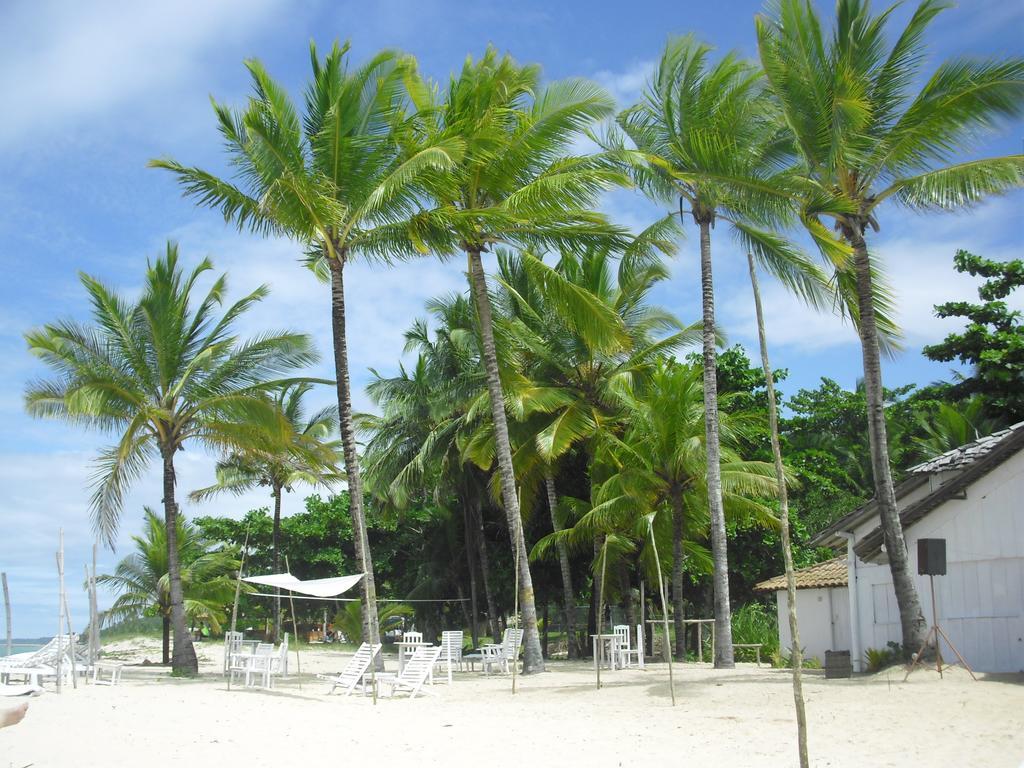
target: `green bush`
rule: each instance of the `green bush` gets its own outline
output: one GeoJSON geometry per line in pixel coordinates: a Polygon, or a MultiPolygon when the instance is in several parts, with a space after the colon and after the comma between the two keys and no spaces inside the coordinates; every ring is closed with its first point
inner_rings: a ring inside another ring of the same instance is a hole
{"type": "MultiPolygon", "coordinates": [[[[732,625],[733,643],[740,644],[751,644],[758,643],[762,644],[761,652],[762,658],[775,658],[779,652],[778,626],[776,613],[761,602],[752,602],[742,606],[732,613],[732,625]]],[[[738,653],[743,653],[743,649],[738,649],[738,653]]]]}
{"type": "Polygon", "coordinates": [[[885,668],[899,663],[903,660],[905,655],[903,647],[898,643],[890,641],[885,649],[880,649],[870,648],[865,651],[866,672],[875,673],[885,668]]]}

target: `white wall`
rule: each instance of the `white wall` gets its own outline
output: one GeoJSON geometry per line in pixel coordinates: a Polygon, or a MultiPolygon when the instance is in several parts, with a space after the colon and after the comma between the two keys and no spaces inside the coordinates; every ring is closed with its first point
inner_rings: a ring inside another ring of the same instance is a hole
{"type": "MultiPolygon", "coordinates": [[[[932,615],[928,576],[917,576],[917,538],[945,538],[947,542],[947,576],[935,576],[935,595],[940,625],[975,670],[994,672],[1024,672],[1024,451],[1013,457],[967,489],[967,499],[951,499],[905,531],[911,562],[926,619],[931,623],[932,615]]],[[[901,641],[899,615],[888,566],[857,562],[858,605],[863,649],[885,647],[888,641],[901,641]]],[[[878,518],[855,531],[858,540],[876,527],[878,518]]],[[[944,646],[943,654],[953,660],[951,651],[944,646]]]]}
{"type": "MultiPolygon", "coordinates": [[[[815,657],[824,664],[826,650],[851,650],[851,637],[849,623],[849,600],[847,587],[834,588],[798,589],[796,593],[796,602],[800,644],[806,658],[815,657]]],[[[788,656],[791,642],[788,614],[788,603],[786,590],[776,591],[780,646],[784,656],[788,656]]]]}

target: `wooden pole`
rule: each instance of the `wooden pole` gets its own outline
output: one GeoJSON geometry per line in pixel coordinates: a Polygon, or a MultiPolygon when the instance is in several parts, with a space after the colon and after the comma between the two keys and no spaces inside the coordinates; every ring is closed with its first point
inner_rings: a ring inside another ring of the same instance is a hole
{"type": "Polygon", "coordinates": [[[94,619],[92,605],[92,583],[88,565],[85,565],[84,568],[87,597],[89,604],[89,624],[87,628],[87,654],[88,666],[91,670],[94,664],[93,647],[93,625],[94,619]]]}
{"type": "Polygon", "coordinates": [[[519,618],[519,584],[520,550],[518,545],[521,537],[520,533],[521,517],[517,515],[513,524],[515,539],[513,546],[516,552],[515,563],[514,590],[514,618],[515,624],[513,628],[513,639],[517,636],[521,638],[519,643],[513,641],[512,676],[512,694],[516,694],[517,686],[517,673],[519,646],[525,636],[525,629],[522,625],[523,623],[519,618]],[[520,631],[524,634],[516,635],[516,631],[520,631]]]}
{"type": "MultiPolygon", "coordinates": [[[[246,554],[249,535],[249,529],[247,525],[246,533],[240,557],[240,562],[237,577],[231,617],[230,631],[233,635],[236,631],[238,610],[240,598],[240,589],[246,554]]],[[[225,644],[224,674],[227,676],[227,687],[230,692],[232,675],[229,672],[230,661],[229,654],[229,645],[225,644]]]]}
{"type": "Polygon", "coordinates": [[[58,613],[57,652],[56,675],[56,690],[58,694],[62,692],[63,630],[63,622],[64,618],[63,607],[63,564],[62,560],[63,546],[63,529],[59,528],[59,546],[56,555],[56,559],[58,571],[58,613]]]}
{"type": "Polygon", "coordinates": [[[0,574],[0,582],[2,582],[2,588],[4,601],[6,625],[6,656],[12,655],[12,627],[11,606],[6,571],[0,574]]]}
{"type": "Polygon", "coordinates": [[[604,596],[608,538],[606,533],[601,552],[601,576],[598,594],[596,624],[596,633],[597,631],[595,654],[596,680],[596,686],[599,691],[601,687],[601,667],[603,660],[603,651],[604,647],[602,635],[603,604],[604,596]]]}
{"type": "MultiPolygon", "coordinates": [[[[294,604],[293,593],[289,589],[289,599],[292,616],[295,639],[296,667],[300,691],[301,689],[301,665],[298,647],[298,638],[297,621],[294,604]]],[[[287,555],[285,557],[287,573],[290,573],[290,567],[287,555]]]]}
{"type": "Polygon", "coordinates": [[[662,605],[663,617],[664,640],[668,664],[670,693],[673,707],[676,705],[671,651],[669,650],[670,642],[667,604],[667,600],[662,571],[660,565],[660,559],[653,531],[653,514],[648,516],[649,532],[654,552],[658,577],[660,597],[662,605]]]}
{"type": "Polygon", "coordinates": [[[100,635],[97,586],[97,554],[98,544],[94,541],[92,549],[91,597],[90,604],[90,610],[92,615],[90,645],[92,655],[90,659],[98,659],[100,650],[100,635]]]}

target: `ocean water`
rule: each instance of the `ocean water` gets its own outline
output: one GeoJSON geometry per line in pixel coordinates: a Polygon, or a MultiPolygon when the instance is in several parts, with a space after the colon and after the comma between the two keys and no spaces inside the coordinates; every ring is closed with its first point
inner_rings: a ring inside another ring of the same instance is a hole
{"type": "MultiPolygon", "coordinates": [[[[41,647],[44,643],[36,641],[30,642],[24,642],[14,641],[10,653],[15,654],[25,652],[30,652],[36,650],[41,647]]],[[[7,656],[6,642],[0,639],[0,657],[7,656]]]]}

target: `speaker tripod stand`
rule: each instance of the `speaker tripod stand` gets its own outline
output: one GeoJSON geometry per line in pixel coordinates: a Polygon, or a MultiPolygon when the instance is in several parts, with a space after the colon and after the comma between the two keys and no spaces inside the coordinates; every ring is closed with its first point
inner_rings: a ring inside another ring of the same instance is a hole
{"type": "MultiPolygon", "coordinates": [[[[973,679],[977,681],[972,669],[946,634],[938,624],[934,587],[934,575],[929,574],[933,618],[933,622],[919,650],[908,669],[904,678],[904,683],[918,665],[924,666],[924,651],[928,646],[930,642],[934,642],[936,670],[942,679],[943,675],[943,664],[940,637],[946,642],[958,659],[960,664],[966,669],[973,679]]],[[[947,667],[953,665],[948,663],[947,667]]]]}

